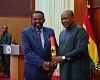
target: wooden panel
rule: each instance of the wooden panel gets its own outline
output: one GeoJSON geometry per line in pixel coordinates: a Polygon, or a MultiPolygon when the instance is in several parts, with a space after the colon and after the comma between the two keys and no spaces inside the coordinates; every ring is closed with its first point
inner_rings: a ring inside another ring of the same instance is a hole
{"type": "Polygon", "coordinates": [[[92,7],[94,8],[98,8],[99,7],[100,9],[100,0],[93,0],[93,6],[92,7]]]}
{"type": "Polygon", "coordinates": [[[31,5],[31,0],[8,0],[10,1],[6,0],[0,0],[0,16],[8,16],[12,17],[10,16],[19,17],[31,17],[32,6],[31,5]]]}
{"type": "Polygon", "coordinates": [[[96,8],[98,9],[93,9],[93,20],[92,18],[93,22],[93,29],[96,40],[99,54],[100,57],[100,8],[96,8]]]}
{"type": "Polygon", "coordinates": [[[76,23],[82,26],[83,24],[84,18],[86,7],[86,0],[74,0],[74,9],[75,21],[76,23]]]}
{"type": "Polygon", "coordinates": [[[0,17],[0,36],[2,33],[2,27],[3,25],[7,25],[8,26],[8,30],[9,32],[12,36],[13,37],[15,38],[15,42],[20,45],[21,45],[21,32],[23,29],[28,27],[31,26],[31,18],[19,18],[5,17],[0,17]]]}
{"type": "Polygon", "coordinates": [[[24,67],[24,55],[21,55],[17,57],[19,58],[18,62],[19,63],[18,66],[19,64],[18,69],[18,75],[19,79],[17,80],[22,80],[23,79],[24,67]]]}
{"type": "Polygon", "coordinates": [[[24,56],[22,55],[23,56],[19,55],[20,56],[15,55],[11,55],[10,57],[11,61],[10,60],[11,64],[10,62],[11,72],[10,73],[11,77],[10,75],[10,80],[24,80],[23,74],[24,68],[23,69],[24,65],[24,56]]]}
{"type": "Polygon", "coordinates": [[[18,57],[13,55],[11,55],[10,58],[10,72],[11,70],[10,74],[11,76],[10,75],[10,80],[14,80],[14,79],[18,80],[18,57]]]}
{"type": "Polygon", "coordinates": [[[31,0],[31,5],[32,3],[31,7],[32,5],[32,12],[34,12],[35,8],[35,0],[31,0]]]}

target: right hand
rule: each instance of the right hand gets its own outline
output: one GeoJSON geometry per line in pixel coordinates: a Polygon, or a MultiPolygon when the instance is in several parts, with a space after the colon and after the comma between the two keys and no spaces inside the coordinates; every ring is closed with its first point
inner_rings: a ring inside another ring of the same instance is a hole
{"type": "Polygon", "coordinates": [[[47,71],[51,70],[53,67],[53,66],[52,62],[50,62],[44,61],[42,65],[43,69],[45,69],[47,71]]]}

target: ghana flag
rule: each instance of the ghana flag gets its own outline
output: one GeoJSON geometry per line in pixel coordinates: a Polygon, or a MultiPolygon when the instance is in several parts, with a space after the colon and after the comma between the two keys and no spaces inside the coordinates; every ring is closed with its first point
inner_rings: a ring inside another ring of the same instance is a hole
{"type": "Polygon", "coordinates": [[[88,46],[90,59],[90,67],[96,66],[94,67],[96,68],[99,60],[97,48],[96,42],[94,36],[90,22],[88,14],[88,8],[86,8],[86,10],[84,20],[83,27],[85,28],[89,35],[89,42],[88,46]]]}
{"type": "Polygon", "coordinates": [[[51,53],[52,57],[55,57],[56,55],[56,45],[55,38],[56,37],[52,36],[50,38],[51,49],[51,53]]]}

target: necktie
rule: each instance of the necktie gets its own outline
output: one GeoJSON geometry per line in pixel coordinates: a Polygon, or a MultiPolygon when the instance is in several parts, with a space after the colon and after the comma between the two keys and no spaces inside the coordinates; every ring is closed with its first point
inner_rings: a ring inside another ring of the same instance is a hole
{"type": "Polygon", "coordinates": [[[41,31],[42,30],[38,29],[38,34],[41,41],[41,31]]]}

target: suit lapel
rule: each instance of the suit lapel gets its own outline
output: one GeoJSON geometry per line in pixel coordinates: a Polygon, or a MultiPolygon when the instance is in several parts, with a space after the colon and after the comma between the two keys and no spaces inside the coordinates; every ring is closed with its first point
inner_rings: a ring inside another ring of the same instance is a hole
{"type": "Polygon", "coordinates": [[[48,32],[45,30],[45,27],[43,27],[43,33],[45,42],[44,45],[44,53],[46,51],[49,44],[50,39],[49,36],[48,32]]]}
{"type": "Polygon", "coordinates": [[[45,28],[44,26],[43,29],[43,34],[45,43],[44,44],[44,50],[43,48],[40,40],[38,34],[37,29],[36,31],[35,27],[32,26],[31,28],[32,32],[32,35],[35,41],[36,45],[39,49],[40,50],[44,52],[44,56],[45,54],[47,49],[50,43],[50,37],[49,33],[45,28]]]}
{"type": "Polygon", "coordinates": [[[41,41],[39,37],[38,33],[34,26],[31,27],[32,33],[32,35],[36,43],[40,50],[41,48],[42,50],[42,46],[41,41]]]}

